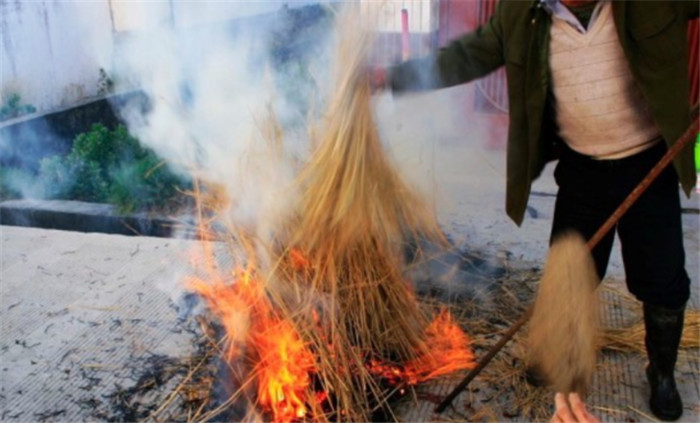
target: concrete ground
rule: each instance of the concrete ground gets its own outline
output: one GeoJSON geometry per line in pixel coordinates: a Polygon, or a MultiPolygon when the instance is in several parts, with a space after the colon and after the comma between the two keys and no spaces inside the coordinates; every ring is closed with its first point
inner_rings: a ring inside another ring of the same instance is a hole
{"type": "MultiPolygon", "coordinates": [[[[0,226],[0,317],[2,321],[0,347],[0,420],[11,422],[104,420],[113,410],[106,409],[116,392],[134,384],[147,363],[155,357],[185,357],[192,353],[194,333],[188,332],[179,318],[178,302],[182,279],[189,271],[190,250],[197,242],[166,239],[0,226]]],[[[513,266],[525,268],[541,266],[546,255],[549,228],[556,189],[550,165],[534,187],[527,219],[520,229],[510,222],[503,211],[505,177],[503,152],[487,150],[456,138],[438,137],[438,141],[425,149],[420,163],[434,189],[426,189],[436,201],[440,221],[457,243],[485,251],[513,266]]],[[[613,378],[603,371],[596,376],[592,403],[606,421],[651,421],[646,401],[647,389],[641,371],[644,358],[635,356],[612,359],[610,366],[618,368],[613,378]],[[625,409],[625,415],[605,412],[609,409],[625,409]]],[[[700,229],[698,195],[682,200],[687,212],[683,215],[689,272],[693,282],[692,307],[700,309],[700,271],[698,258],[700,229]]],[[[700,421],[699,357],[697,350],[679,363],[679,383],[685,399],[684,421],[700,421]]],[[[435,403],[418,401],[405,413],[405,420],[440,421],[460,418],[431,414],[435,403]]],[[[617,247],[605,283],[620,285],[624,275],[617,247]]],[[[437,394],[444,395],[453,385],[452,381],[436,387],[437,394]]]]}
{"type": "Polygon", "coordinates": [[[110,394],[134,384],[141,369],[149,358],[162,356],[181,357],[190,354],[192,334],[183,331],[171,293],[177,291],[177,283],[186,270],[188,242],[159,238],[135,237],[4,226],[0,226],[1,246],[1,280],[0,313],[2,332],[0,344],[0,397],[1,421],[74,421],[93,420],[110,394]]]}

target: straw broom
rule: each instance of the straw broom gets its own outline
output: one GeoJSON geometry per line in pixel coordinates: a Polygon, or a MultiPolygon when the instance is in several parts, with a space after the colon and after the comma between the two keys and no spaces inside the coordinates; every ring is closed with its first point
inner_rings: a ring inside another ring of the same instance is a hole
{"type": "MultiPolygon", "coordinates": [[[[400,177],[383,150],[372,114],[370,88],[365,76],[365,60],[370,39],[356,28],[357,14],[348,13],[338,19],[340,45],[337,50],[336,75],[332,99],[322,126],[310,128],[311,145],[317,147],[291,187],[298,196],[291,213],[264,219],[265,230],[257,235],[247,228],[229,227],[225,238],[234,257],[244,256],[244,271],[233,284],[226,283],[232,275],[220,275],[209,259],[205,268],[206,277],[193,280],[190,285],[204,297],[227,329],[226,359],[231,361],[248,359],[251,368],[234,396],[243,395],[246,387],[259,383],[269,366],[288,361],[287,351],[275,357],[269,333],[290,337],[293,347],[312,354],[300,376],[303,380],[293,393],[301,399],[294,406],[292,420],[337,421],[367,421],[380,409],[386,417],[395,419],[388,402],[393,393],[415,383],[474,365],[467,338],[447,314],[440,314],[431,324],[431,313],[420,306],[404,275],[406,245],[416,245],[418,239],[435,246],[448,246],[430,209],[400,177]],[[384,383],[388,379],[397,378],[402,387],[384,383]],[[318,393],[327,395],[326,399],[316,400],[318,393]]],[[[270,107],[265,117],[257,121],[271,164],[279,164],[284,157],[281,152],[283,133],[270,107]]],[[[213,222],[200,220],[202,233],[207,233],[213,222]]],[[[235,199],[214,197],[213,202],[235,203],[235,199]]],[[[267,394],[258,390],[258,402],[267,394]]],[[[298,371],[299,363],[291,363],[298,371]]]]}
{"type": "MultiPolygon", "coordinates": [[[[595,291],[599,283],[592,258],[582,238],[576,234],[568,233],[554,241],[539,287],[528,336],[528,356],[531,365],[535,366],[557,391],[564,392],[576,391],[585,395],[595,368],[597,349],[601,348],[609,351],[646,353],[644,324],[638,311],[637,302],[631,298],[623,303],[636,310],[636,320],[631,324],[622,328],[607,327],[603,328],[598,327],[598,301],[595,291]]],[[[700,311],[687,309],[680,349],[700,348],[700,311]]]]}
{"type": "Polygon", "coordinates": [[[405,363],[430,357],[431,350],[425,337],[430,318],[421,309],[402,274],[404,245],[416,238],[428,238],[439,244],[443,241],[437,223],[428,208],[400,178],[383,150],[372,114],[370,89],[364,74],[368,40],[349,24],[352,18],[341,22],[337,69],[336,88],[316,150],[300,174],[297,182],[301,192],[298,213],[286,226],[286,240],[279,244],[293,246],[294,252],[301,255],[308,268],[301,273],[290,256],[290,248],[280,251],[275,277],[278,284],[288,283],[286,298],[280,298],[287,310],[296,310],[295,320],[302,337],[311,341],[319,356],[319,369],[326,389],[334,392],[337,409],[351,414],[348,419],[368,419],[373,404],[384,404],[387,395],[365,365],[369,355],[384,361],[405,363]],[[310,325],[312,311],[321,314],[327,328],[319,332],[318,325],[310,325]]]}
{"type": "MultiPolygon", "coordinates": [[[[639,197],[658,176],[662,171],[673,159],[694,138],[697,133],[700,122],[696,115],[689,127],[669,149],[644,178],[629,194],[618,207],[589,240],[586,245],[591,251],[613,227],[639,197]]],[[[440,414],[454,399],[488,364],[498,352],[530,318],[533,308],[529,308],[527,312],[506,331],[494,346],[477,364],[474,368],[445,398],[434,410],[440,414]]]]}
{"type": "Polygon", "coordinates": [[[569,232],[561,235],[553,242],[538,290],[528,337],[528,354],[530,364],[559,392],[577,392],[586,395],[596,365],[597,301],[595,291],[599,282],[593,260],[583,238],[578,233],[569,232]]]}
{"type": "MultiPolygon", "coordinates": [[[[439,328],[430,323],[432,317],[421,308],[403,275],[405,246],[419,239],[428,241],[433,245],[446,245],[434,216],[412,189],[403,183],[383,150],[372,115],[370,90],[364,74],[369,39],[354,27],[358,17],[350,14],[340,19],[337,77],[332,100],[322,127],[311,129],[311,145],[318,146],[296,180],[294,191],[300,192],[295,211],[281,224],[272,222],[270,239],[250,239],[250,232],[230,227],[231,251],[244,249],[248,270],[245,277],[265,285],[252,304],[221,283],[209,287],[202,281],[196,285],[218,315],[229,316],[239,327],[238,319],[256,325],[259,315],[291,326],[286,331],[303,341],[303,349],[313,352],[314,361],[307,373],[314,375],[305,397],[313,400],[319,391],[329,395],[323,402],[308,400],[308,410],[295,418],[319,421],[368,421],[376,410],[381,410],[390,418],[395,418],[387,402],[393,392],[401,388],[383,385],[379,369],[367,364],[380,363],[406,375],[406,383],[411,384],[471,365],[473,360],[463,333],[450,331],[450,316],[440,315],[443,325],[439,328]]],[[[269,109],[268,115],[259,122],[272,162],[279,161],[282,130],[269,109]]],[[[239,345],[250,341],[251,353],[257,363],[266,358],[266,334],[254,341],[258,334],[241,334],[229,340],[229,358],[238,357],[239,345]]],[[[264,371],[264,365],[256,364],[242,385],[246,386],[264,371]]],[[[208,279],[218,279],[213,273],[208,279]]]]}

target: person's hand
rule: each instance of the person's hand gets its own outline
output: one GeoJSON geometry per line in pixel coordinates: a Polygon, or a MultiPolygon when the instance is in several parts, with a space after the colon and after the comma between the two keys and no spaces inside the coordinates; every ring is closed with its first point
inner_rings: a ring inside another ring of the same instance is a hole
{"type": "Polygon", "coordinates": [[[555,410],[554,414],[550,420],[553,423],[572,423],[576,422],[587,423],[600,423],[600,420],[589,412],[580,397],[577,393],[570,393],[568,397],[568,402],[564,394],[558,392],[555,396],[555,410]]]}
{"type": "Polygon", "coordinates": [[[388,84],[387,75],[387,70],[383,68],[368,68],[366,71],[367,78],[370,86],[371,92],[374,93],[381,91],[387,88],[388,84]]]}

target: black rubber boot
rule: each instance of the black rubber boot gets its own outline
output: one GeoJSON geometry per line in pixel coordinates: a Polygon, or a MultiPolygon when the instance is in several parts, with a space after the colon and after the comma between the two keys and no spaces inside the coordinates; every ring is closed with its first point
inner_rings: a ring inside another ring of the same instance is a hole
{"type": "Polygon", "coordinates": [[[649,405],[651,410],[655,416],[664,421],[675,421],[681,417],[683,409],[682,402],[675,383],[674,372],[679,344],[681,338],[684,320],[684,306],[677,309],[669,309],[650,305],[644,303],[644,320],[646,332],[645,343],[649,360],[649,364],[646,370],[648,380],[650,385],[651,393],[649,405]]]}

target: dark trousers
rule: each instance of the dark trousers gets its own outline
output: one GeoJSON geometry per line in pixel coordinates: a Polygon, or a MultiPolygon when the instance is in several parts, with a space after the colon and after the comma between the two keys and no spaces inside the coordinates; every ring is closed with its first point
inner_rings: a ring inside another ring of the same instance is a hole
{"type": "MultiPolygon", "coordinates": [[[[684,267],[685,259],[683,243],[678,178],[670,164],[636,202],[592,252],[600,278],[604,278],[616,230],[620,240],[628,290],[640,301],[661,307],[678,308],[688,300],[690,293],[690,281],[684,267]]],[[[564,147],[554,175],[559,188],[555,206],[552,230],[552,238],[566,229],[576,229],[588,240],[666,152],[665,143],[659,142],[654,147],[630,157],[614,160],[596,160],[564,147]]]]}

